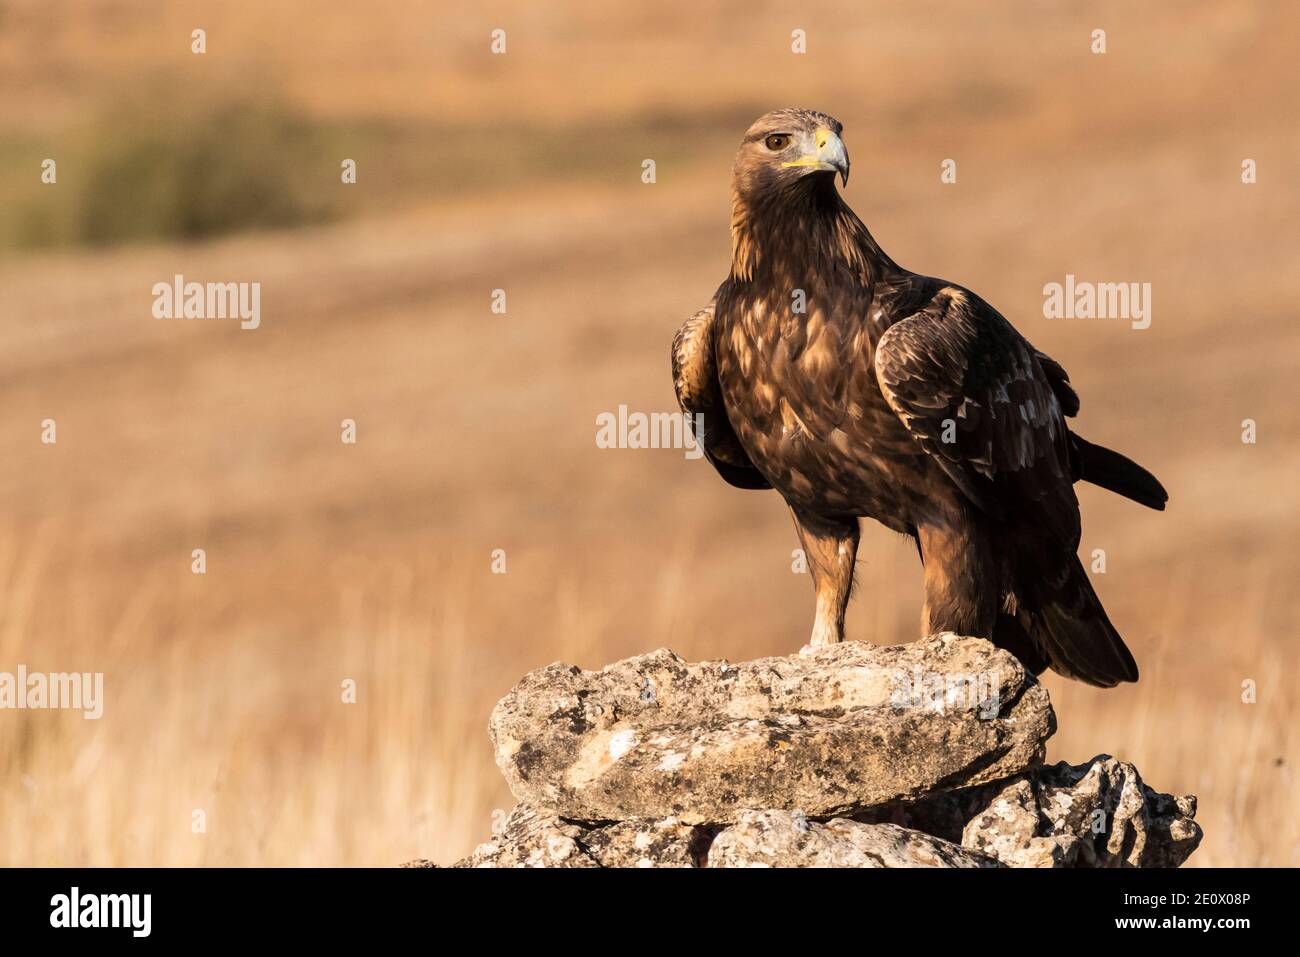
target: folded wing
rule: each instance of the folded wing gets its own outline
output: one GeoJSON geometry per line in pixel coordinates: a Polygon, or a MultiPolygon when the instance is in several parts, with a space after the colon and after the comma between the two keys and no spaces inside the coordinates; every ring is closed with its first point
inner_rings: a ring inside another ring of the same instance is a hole
{"type": "Polygon", "coordinates": [[[678,331],[672,344],[672,368],[675,391],[682,411],[689,414],[688,421],[707,458],[730,485],[746,489],[767,489],[772,487],[755,467],[740,443],[727,417],[716,375],[713,347],[714,302],[687,319],[678,331]],[[697,428],[697,421],[703,424],[703,435],[697,428]]]}
{"type": "Polygon", "coordinates": [[[1074,396],[1059,366],[1051,364],[1060,381],[1054,381],[1029,343],[996,311],[966,291],[950,288],[941,291],[928,306],[890,327],[878,342],[874,363],[878,381],[886,400],[916,441],[931,455],[971,502],[998,520],[1017,519],[1050,531],[1053,539],[1075,549],[1079,540],[1079,509],[1072,487],[1069,436],[1059,395],[1074,396]]]}

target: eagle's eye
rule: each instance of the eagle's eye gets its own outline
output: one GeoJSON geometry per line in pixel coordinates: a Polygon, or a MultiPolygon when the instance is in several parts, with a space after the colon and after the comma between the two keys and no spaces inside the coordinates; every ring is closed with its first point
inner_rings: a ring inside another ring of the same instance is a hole
{"type": "Polygon", "coordinates": [[[790,134],[771,134],[766,137],[764,142],[767,148],[772,151],[778,151],[782,150],[788,146],[791,140],[790,134]]]}

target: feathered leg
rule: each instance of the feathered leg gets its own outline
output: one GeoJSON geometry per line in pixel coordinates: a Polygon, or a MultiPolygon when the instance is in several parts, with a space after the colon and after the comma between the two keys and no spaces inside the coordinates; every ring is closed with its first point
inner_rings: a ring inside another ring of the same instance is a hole
{"type": "Polygon", "coordinates": [[[974,522],[955,521],[918,526],[918,539],[923,560],[925,597],[922,616],[922,635],[948,631],[961,635],[992,639],[998,610],[998,592],[996,567],[987,531],[974,522]]]}
{"type": "Polygon", "coordinates": [[[795,524],[814,583],[816,594],[816,615],[810,643],[814,647],[843,641],[845,614],[853,583],[853,575],[859,538],[858,520],[830,520],[792,509],[795,524]]]}

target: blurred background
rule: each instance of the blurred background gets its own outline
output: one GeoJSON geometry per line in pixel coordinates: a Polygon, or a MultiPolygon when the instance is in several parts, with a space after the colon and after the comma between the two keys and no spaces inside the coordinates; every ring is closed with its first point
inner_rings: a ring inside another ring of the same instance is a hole
{"type": "MultiPolygon", "coordinates": [[[[681,320],[705,303],[729,267],[729,168],[740,134],[764,110],[799,105],[836,114],[855,165],[845,195],[897,262],[972,287],[1068,369],[1084,401],[1078,431],[1131,454],[1161,477],[1173,500],[1163,515],[1082,485],[1083,556],[1107,552],[1095,585],[1142,667],[1142,683],[1106,692],[1046,676],[1061,725],[1048,757],[1079,763],[1102,751],[1133,762],[1157,790],[1198,794],[1206,839],[1191,865],[1300,865],[1297,786],[1298,354],[1300,7],[1279,3],[701,3],[367,3],[0,0],[0,671],[104,671],[104,717],[52,711],[0,711],[0,863],[11,865],[389,865],[420,856],[447,864],[490,836],[494,811],[511,807],[485,732],[489,708],[523,672],[559,659],[589,668],[665,645],[693,660],[793,653],[812,627],[812,583],[790,569],[795,532],[776,495],[735,490],[679,450],[598,450],[594,422],[600,412],[674,410],[667,347],[681,320]],[[261,325],[152,319],[153,285],[180,273],[192,281],[261,282],[261,325]],[[1152,283],[1153,324],[1043,318],[1043,284],[1079,280],[1152,283]],[[192,549],[207,550],[207,574],[191,574],[192,549]],[[791,53],[791,30],[806,30],[807,54],[791,53]],[[39,441],[45,418],[57,421],[57,445],[39,441]],[[506,54],[488,51],[494,28],[506,30],[506,54]],[[489,310],[495,288],[508,292],[506,315],[489,310]],[[357,421],[357,444],[339,441],[345,418],[357,421]],[[944,159],[957,161],[957,183],[939,182],[944,159]],[[57,183],[40,182],[44,159],[57,160],[57,183]],[[1258,443],[1242,444],[1245,418],[1258,422],[1258,443]],[[1258,183],[1240,181],[1245,158],[1257,161],[1258,183]],[[1107,53],[1090,53],[1095,28],[1106,30],[1107,53]],[[339,182],[347,158],[357,161],[356,185],[339,182]],[[492,550],[505,549],[507,573],[492,574],[492,550]],[[195,28],[206,30],[207,53],[190,52],[195,28]],[[640,180],[645,158],[657,161],[657,183],[640,180]],[[344,680],[357,681],[356,704],[340,701],[344,680]]],[[[888,644],[917,636],[922,572],[909,543],[866,523],[849,636],[888,644]]]]}

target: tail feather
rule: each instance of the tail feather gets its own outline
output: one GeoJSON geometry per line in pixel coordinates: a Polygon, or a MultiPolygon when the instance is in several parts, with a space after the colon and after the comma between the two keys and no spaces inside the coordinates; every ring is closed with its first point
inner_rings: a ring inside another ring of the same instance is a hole
{"type": "Polygon", "coordinates": [[[1051,660],[1033,639],[1027,629],[1027,616],[1023,614],[1014,614],[1003,612],[998,615],[994,628],[992,640],[996,646],[1010,652],[1020,661],[1022,665],[1035,675],[1040,674],[1050,666],[1051,660]]]}
{"type": "Polygon", "coordinates": [[[1026,600],[1022,602],[1020,612],[1024,629],[1055,672],[1100,687],[1112,687],[1122,682],[1137,682],[1139,675],[1137,663],[1109,619],[1077,558],[1071,555],[1060,576],[1043,576],[1040,570],[1035,586],[1026,589],[1026,600]]]}
{"type": "Polygon", "coordinates": [[[1159,481],[1151,473],[1123,455],[1110,449],[1090,443],[1076,435],[1072,435],[1079,479],[1104,488],[1156,510],[1164,510],[1169,495],[1159,481]]]}

